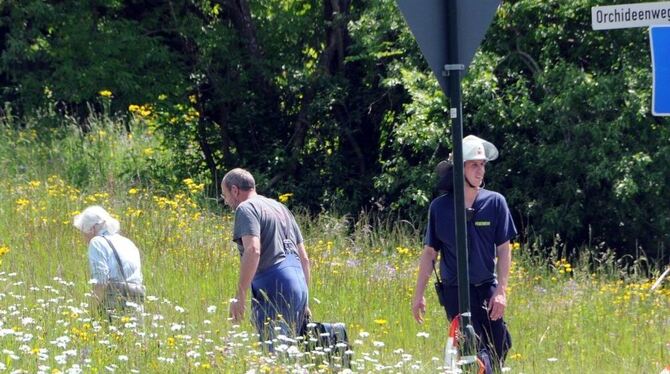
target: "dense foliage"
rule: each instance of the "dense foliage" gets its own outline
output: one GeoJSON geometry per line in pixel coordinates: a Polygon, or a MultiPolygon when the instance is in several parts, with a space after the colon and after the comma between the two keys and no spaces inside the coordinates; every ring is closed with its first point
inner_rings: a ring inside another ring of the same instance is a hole
{"type": "MultiPolygon", "coordinates": [[[[421,219],[433,194],[433,167],[451,148],[445,99],[392,0],[344,0],[127,0],[27,0],[0,2],[0,95],[7,116],[13,112],[39,132],[73,122],[86,134],[90,112],[126,118],[126,131],[132,134],[134,123],[145,121],[173,157],[163,163],[139,161],[142,171],[124,170],[124,174],[144,183],[178,184],[184,177],[207,178],[212,196],[224,171],[240,165],[254,171],[265,194],[293,193],[294,202],[313,211],[323,209],[343,212],[378,211],[421,219]],[[155,165],[170,165],[162,173],[155,165]]],[[[667,165],[670,132],[666,120],[650,116],[651,66],[646,29],[591,31],[590,7],[634,1],[560,0],[504,0],[495,20],[464,81],[465,134],[474,133],[494,142],[501,150],[501,157],[489,167],[488,186],[506,195],[524,239],[567,243],[567,249],[586,244],[614,247],[622,253],[635,253],[642,247],[648,254],[663,255],[670,230],[667,165]]],[[[72,176],[72,183],[87,184],[86,173],[72,176]]]]}

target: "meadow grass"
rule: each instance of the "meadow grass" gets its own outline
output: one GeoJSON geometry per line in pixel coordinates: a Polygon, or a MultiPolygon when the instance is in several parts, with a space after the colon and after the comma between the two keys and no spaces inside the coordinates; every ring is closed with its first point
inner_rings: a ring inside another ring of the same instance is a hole
{"type": "MultiPolygon", "coordinates": [[[[180,192],[170,193],[117,178],[128,153],[139,157],[146,148],[160,149],[147,132],[129,137],[121,131],[102,126],[85,136],[75,131],[61,139],[42,144],[33,130],[3,127],[0,136],[6,142],[0,145],[0,296],[0,371],[44,372],[171,372],[329,372],[339,370],[338,362],[324,363],[325,355],[281,350],[272,355],[265,354],[249,322],[235,325],[229,321],[227,309],[237,284],[239,255],[231,240],[232,213],[209,203],[198,180],[185,180],[180,192]],[[143,323],[129,317],[110,326],[89,310],[90,291],[86,244],[71,223],[74,215],[88,205],[101,204],[121,221],[122,231],[142,249],[143,269],[148,292],[143,323]],[[84,177],[95,180],[83,189],[72,184],[84,177]],[[98,161],[97,170],[81,171],[98,161]]],[[[620,267],[612,256],[594,267],[586,248],[578,259],[565,259],[554,252],[515,242],[506,318],[513,336],[513,347],[505,364],[511,373],[656,373],[670,363],[670,286],[649,292],[653,280],[620,267]]],[[[316,216],[298,214],[313,266],[310,302],[316,321],[346,323],[354,353],[353,372],[440,372],[447,329],[446,320],[430,287],[427,293],[428,311],[424,325],[416,325],[410,313],[410,301],[414,285],[423,229],[407,222],[352,220],[323,213],[316,216]]]]}

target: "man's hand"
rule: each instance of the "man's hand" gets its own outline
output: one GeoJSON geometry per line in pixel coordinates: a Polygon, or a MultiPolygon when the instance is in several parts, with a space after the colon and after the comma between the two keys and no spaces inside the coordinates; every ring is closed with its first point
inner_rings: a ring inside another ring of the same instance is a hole
{"type": "Polygon", "coordinates": [[[412,312],[415,320],[420,324],[424,322],[424,318],[423,317],[425,313],[426,307],[425,297],[417,295],[413,298],[412,305],[412,312]]]}
{"type": "Polygon", "coordinates": [[[242,299],[232,299],[230,303],[229,315],[232,319],[234,323],[240,323],[244,317],[246,305],[246,301],[242,299]]]}
{"type": "Polygon", "coordinates": [[[412,300],[412,312],[415,320],[419,323],[423,323],[426,309],[425,294],[426,286],[429,280],[437,257],[437,253],[433,247],[425,245],[419,261],[419,268],[416,286],[412,300]]]}
{"type": "Polygon", "coordinates": [[[308,305],[305,306],[304,314],[305,318],[310,319],[311,319],[312,315],[312,313],[308,305]]]}
{"type": "Polygon", "coordinates": [[[506,298],[505,289],[499,286],[491,298],[488,303],[488,309],[489,315],[491,320],[497,320],[503,317],[506,306],[506,298]]]}

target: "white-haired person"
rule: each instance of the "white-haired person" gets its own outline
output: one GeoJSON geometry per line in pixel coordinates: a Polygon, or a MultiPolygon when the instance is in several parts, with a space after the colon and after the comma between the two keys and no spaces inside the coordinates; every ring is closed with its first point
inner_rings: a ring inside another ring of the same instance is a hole
{"type": "Polygon", "coordinates": [[[134,243],[129,239],[119,234],[120,226],[119,221],[113,218],[106,210],[99,206],[89,206],[74,218],[74,225],[82,234],[88,245],[88,258],[91,275],[93,307],[101,312],[103,316],[111,322],[113,318],[123,315],[135,315],[139,320],[143,311],[142,304],[144,297],[144,291],[140,252],[134,243]]]}

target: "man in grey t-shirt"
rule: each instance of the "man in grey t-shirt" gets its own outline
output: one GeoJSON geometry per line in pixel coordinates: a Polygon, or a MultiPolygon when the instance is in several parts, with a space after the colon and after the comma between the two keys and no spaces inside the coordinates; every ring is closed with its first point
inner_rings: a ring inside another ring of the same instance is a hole
{"type": "Polygon", "coordinates": [[[310,314],[308,306],[308,285],[310,278],[310,266],[302,235],[293,215],[284,205],[276,201],[256,194],[254,177],[246,170],[237,168],[230,171],[224,176],[221,186],[226,204],[235,210],[235,220],[232,239],[237,243],[241,256],[241,270],[236,295],[230,306],[230,315],[235,322],[240,322],[244,316],[248,289],[252,289],[252,308],[253,320],[262,340],[267,340],[274,335],[277,326],[282,334],[293,337],[298,332],[306,315],[310,314]]]}

